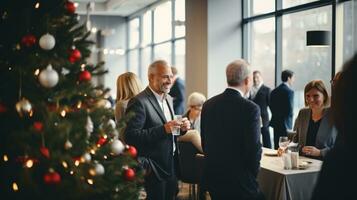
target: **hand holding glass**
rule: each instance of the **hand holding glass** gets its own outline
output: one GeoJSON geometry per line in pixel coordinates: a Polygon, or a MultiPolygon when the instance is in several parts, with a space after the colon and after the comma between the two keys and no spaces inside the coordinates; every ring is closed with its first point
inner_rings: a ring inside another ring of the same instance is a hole
{"type": "MultiPolygon", "coordinates": [[[[171,128],[172,135],[177,136],[181,135],[180,134],[180,126],[176,126],[171,128]]],[[[182,123],[182,115],[176,115],[175,114],[174,119],[177,123],[181,125],[182,123]]]]}
{"type": "Polygon", "coordinates": [[[285,150],[288,146],[290,141],[289,141],[288,137],[285,136],[281,136],[279,139],[279,146],[284,152],[285,150]]]}

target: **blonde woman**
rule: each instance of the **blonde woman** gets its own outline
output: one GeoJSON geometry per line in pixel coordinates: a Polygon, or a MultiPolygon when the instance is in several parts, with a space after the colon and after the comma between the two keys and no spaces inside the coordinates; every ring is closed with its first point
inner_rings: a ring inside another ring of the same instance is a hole
{"type": "Polygon", "coordinates": [[[142,85],[137,75],[131,72],[127,72],[118,76],[117,81],[117,94],[116,99],[115,114],[115,118],[117,123],[124,114],[127,107],[128,101],[142,91],[142,85]]]}
{"type": "Polygon", "coordinates": [[[192,143],[201,153],[203,153],[202,146],[201,147],[200,126],[200,117],[203,104],[206,100],[206,97],[202,94],[197,92],[193,92],[188,98],[187,105],[188,103],[188,109],[186,113],[183,117],[187,117],[191,124],[192,129],[188,131],[185,135],[179,137],[177,141],[188,141],[192,143]]]}

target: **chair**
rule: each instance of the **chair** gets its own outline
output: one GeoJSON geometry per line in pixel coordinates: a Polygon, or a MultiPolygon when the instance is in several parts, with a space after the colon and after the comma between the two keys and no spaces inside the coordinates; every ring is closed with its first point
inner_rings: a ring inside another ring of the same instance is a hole
{"type": "Polygon", "coordinates": [[[180,173],[180,177],[179,177],[182,182],[190,184],[189,189],[189,193],[190,199],[198,199],[198,192],[197,192],[199,189],[198,185],[200,182],[202,173],[202,169],[199,167],[203,165],[200,162],[204,161],[201,159],[197,159],[196,156],[199,152],[193,145],[191,142],[178,142],[179,153],[180,173]]]}

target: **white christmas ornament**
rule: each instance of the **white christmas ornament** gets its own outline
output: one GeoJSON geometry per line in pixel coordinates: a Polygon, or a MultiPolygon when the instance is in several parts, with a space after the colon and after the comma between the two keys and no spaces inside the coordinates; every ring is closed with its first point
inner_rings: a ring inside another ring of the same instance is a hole
{"type": "Polygon", "coordinates": [[[64,145],[64,148],[67,150],[71,148],[72,148],[73,145],[72,144],[69,140],[67,140],[64,145]]]}
{"type": "Polygon", "coordinates": [[[94,125],[93,127],[93,123],[89,115],[87,118],[86,126],[85,127],[87,132],[87,136],[90,137],[90,135],[93,131],[94,125]]]}
{"type": "Polygon", "coordinates": [[[113,119],[109,119],[108,121],[108,125],[114,129],[116,128],[116,123],[113,119]]]}
{"type": "Polygon", "coordinates": [[[41,37],[39,41],[39,44],[42,49],[46,50],[50,50],[54,48],[55,44],[55,38],[51,35],[47,33],[48,34],[46,34],[42,36],[41,37]]]}
{"type": "Polygon", "coordinates": [[[97,175],[103,175],[105,172],[105,170],[102,164],[98,163],[96,163],[95,162],[94,169],[97,175]]]}
{"type": "Polygon", "coordinates": [[[84,153],[86,154],[82,154],[84,155],[82,156],[86,162],[90,162],[91,160],[91,155],[88,153],[84,153]]]}
{"type": "Polygon", "coordinates": [[[111,150],[114,155],[118,155],[122,153],[124,151],[125,147],[121,141],[117,139],[115,140],[111,143],[111,150]]]}
{"type": "Polygon", "coordinates": [[[41,85],[47,88],[51,88],[55,86],[58,82],[59,78],[57,71],[56,71],[53,69],[51,64],[49,64],[46,69],[42,70],[39,75],[39,80],[41,84],[41,85]]]}

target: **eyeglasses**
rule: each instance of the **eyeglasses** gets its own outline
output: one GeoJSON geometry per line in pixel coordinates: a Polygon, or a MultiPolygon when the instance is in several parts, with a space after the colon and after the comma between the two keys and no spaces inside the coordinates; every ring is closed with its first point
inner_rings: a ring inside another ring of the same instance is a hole
{"type": "Polygon", "coordinates": [[[191,108],[197,111],[201,111],[202,110],[202,106],[190,106],[191,108]]]}

